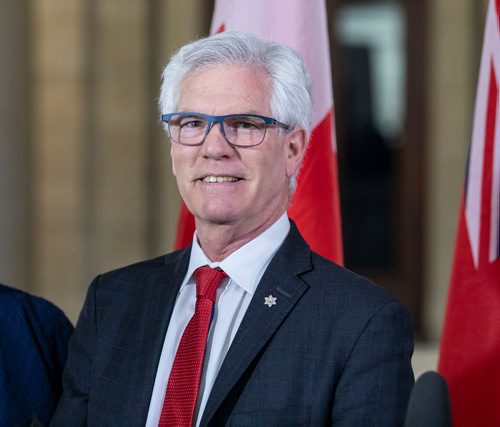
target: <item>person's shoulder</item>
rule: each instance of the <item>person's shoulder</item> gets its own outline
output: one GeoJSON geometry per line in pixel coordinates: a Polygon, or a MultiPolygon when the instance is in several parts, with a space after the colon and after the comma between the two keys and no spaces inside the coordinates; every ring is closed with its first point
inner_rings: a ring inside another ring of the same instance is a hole
{"type": "Polygon", "coordinates": [[[338,298],[340,297],[347,301],[351,300],[359,303],[361,301],[366,308],[369,305],[381,307],[387,304],[394,303],[401,304],[399,300],[381,286],[375,283],[370,279],[354,272],[329,260],[314,252],[311,252],[312,270],[306,275],[306,279],[314,283],[314,287],[319,289],[323,295],[338,298]]]}
{"type": "Polygon", "coordinates": [[[322,256],[314,251],[304,239],[292,220],[290,232],[279,253],[279,258],[277,262],[282,270],[299,272],[300,278],[309,285],[311,296],[316,296],[328,303],[333,304],[339,301],[343,301],[343,306],[354,306],[359,307],[360,303],[375,310],[389,303],[400,303],[397,299],[381,287],[369,279],[358,274],[322,256]]]}
{"type": "Polygon", "coordinates": [[[59,331],[68,336],[72,329],[71,323],[61,309],[51,302],[42,297],[33,295],[27,292],[4,285],[0,283],[0,317],[7,320],[0,323],[12,325],[17,324],[19,328],[23,325],[31,325],[44,335],[49,335],[54,331],[59,331]]]}
{"type": "Polygon", "coordinates": [[[187,249],[187,248],[149,259],[140,261],[117,268],[101,274],[99,276],[100,280],[109,281],[113,281],[131,283],[135,283],[140,282],[141,278],[147,275],[155,274],[156,272],[171,268],[175,268],[185,257],[187,249]]]}
{"type": "Polygon", "coordinates": [[[111,307],[128,306],[131,301],[137,301],[146,293],[160,287],[168,286],[175,281],[173,278],[183,277],[182,271],[186,268],[189,257],[189,250],[186,249],[159,256],[120,267],[97,275],[88,288],[84,307],[97,306],[103,315],[111,307]]]}
{"type": "Polygon", "coordinates": [[[89,288],[89,294],[95,294],[102,298],[110,297],[113,298],[119,293],[123,296],[130,297],[137,292],[142,292],[153,284],[161,283],[168,277],[179,275],[179,272],[186,268],[189,260],[190,249],[186,248],[181,250],[137,262],[114,269],[98,275],[94,279],[89,288]]]}
{"type": "Polygon", "coordinates": [[[401,330],[412,331],[412,317],[408,307],[389,292],[371,280],[333,262],[326,259],[311,251],[311,269],[300,277],[310,286],[304,297],[304,302],[307,306],[315,308],[316,315],[321,317],[324,323],[332,322],[337,326],[341,324],[355,336],[363,332],[368,325],[375,320],[389,329],[398,324],[401,330]]]}
{"type": "Polygon", "coordinates": [[[24,291],[8,286],[4,284],[0,284],[0,304],[5,305],[12,303],[16,305],[21,304],[33,298],[33,296],[24,291]]]}
{"type": "Polygon", "coordinates": [[[0,284],[0,305],[7,305],[11,302],[18,304],[24,301],[29,298],[29,294],[21,290],[13,288],[4,284],[0,284]]]}
{"type": "Polygon", "coordinates": [[[55,316],[64,316],[64,312],[54,304],[42,297],[31,294],[22,290],[18,289],[2,284],[0,284],[0,305],[2,313],[18,311],[35,311],[39,313],[55,316]]]}

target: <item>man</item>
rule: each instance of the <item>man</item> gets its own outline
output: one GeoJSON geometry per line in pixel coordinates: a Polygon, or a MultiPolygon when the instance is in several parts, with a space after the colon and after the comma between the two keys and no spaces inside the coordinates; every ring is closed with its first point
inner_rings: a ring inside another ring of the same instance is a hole
{"type": "Polygon", "coordinates": [[[0,426],[20,426],[32,423],[49,423],[62,390],[62,372],[67,353],[67,343],[73,327],[62,311],[46,300],[0,284],[0,426]]]}
{"type": "Polygon", "coordinates": [[[91,285],[70,349],[62,396],[53,425],[117,425],[286,426],[290,425],[389,426],[402,424],[413,377],[410,361],[413,343],[410,317],[404,307],[376,285],[314,254],[286,215],[299,166],[306,151],[312,111],[309,78],[303,62],[293,50],[277,44],[264,42],[247,33],[227,32],[185,45],[165,67],[159,106],[171,140],[172,166],[181,196],[196,220],[196,232],[190,248],[101,275],[91,285]]]}

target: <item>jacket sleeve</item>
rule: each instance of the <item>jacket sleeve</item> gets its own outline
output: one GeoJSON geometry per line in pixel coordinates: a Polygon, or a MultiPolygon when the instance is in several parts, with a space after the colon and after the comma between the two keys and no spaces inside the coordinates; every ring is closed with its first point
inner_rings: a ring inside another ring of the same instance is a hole
{"type": "Polygon", "coordinates": [[[351,352],[336,389],[332,411],[332,424],[337,427],[350,426],[390,427],[403,425],[405,414],[410,392],[414,382],[414,378],[411,363],[411,358],[413,351],[413,329],[410,315],[404,306],[398,302],[389,302],[373,315],[359,336],[351,352]]]}
{"type": "Polygon", "coordinates": [[[68,357],[63,376],[63,392],[50,426],[87,426],[88,397],[91,385],[92,373],[97,337],[96,294],[96,288],[99,278],[98,276],[89,288],[85,302],[81,312],[74,332],[69,344],[68,357]]]}

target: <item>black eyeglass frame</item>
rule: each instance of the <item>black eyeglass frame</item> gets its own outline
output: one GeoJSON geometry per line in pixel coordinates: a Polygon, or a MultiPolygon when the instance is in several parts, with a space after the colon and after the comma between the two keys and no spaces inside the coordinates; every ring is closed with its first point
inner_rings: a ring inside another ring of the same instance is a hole
{"type": "Polygon", "coordinates": [[[233,114],[214,116],[196,112],[191,112],[176,112],[164,114],[161,115],[161,120],[167,124],[167,128],[171,139],[176,143],[187,146],[198,146],[204,143],[208,134],[212,128],[214,123],[219,123],[221,132],[225,140],[232,146],[241,147],[239,148],[254,147],[260,145],[265,138],[265,132],[262,139],[258,144],[246,145],[241,145],[230,142],[225,134],[224,125],[224,121],[226,118],[239,117],[254,117],[262,119],[267,128],[267,126],[272,125],[276,126],[288,131],[292,129],[292,127],[273,118],[265,116],[254,114],[240,113],[242,114],[233,114]],[[207,125],[203,139],[198,144],[187,144],[177,141],[172,137],[172,133],[170,131],[168,122],[174,115],[183,115],[203,118],[207,120],[207,125]]]}

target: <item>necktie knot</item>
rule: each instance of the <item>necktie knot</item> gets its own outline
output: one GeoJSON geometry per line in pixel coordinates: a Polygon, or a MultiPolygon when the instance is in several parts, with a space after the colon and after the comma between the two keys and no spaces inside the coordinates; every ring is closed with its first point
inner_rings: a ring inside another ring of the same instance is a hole
{"type": "Polygon", "coordinates": [[[196,284],[196,292],[197,298],[205,298],[215,302],[216,296],[216,291],[221,282],[224,278],[228,277],[226,273],[220,269],[214,269],[207,266],[202,266],[195,270],[194,275],[195,280],[196,284]]]}

